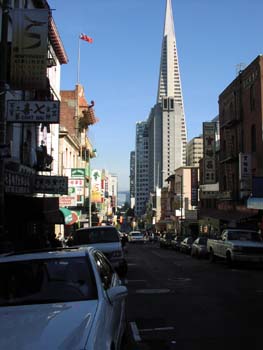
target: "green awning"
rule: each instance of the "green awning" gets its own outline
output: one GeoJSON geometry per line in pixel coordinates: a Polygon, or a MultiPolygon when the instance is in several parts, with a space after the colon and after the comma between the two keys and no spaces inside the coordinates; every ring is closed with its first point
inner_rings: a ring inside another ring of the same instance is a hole
{"type": "Polygon", "coordinates": [[[64,217],[65,225],[69,224],[72,220],[72,213],[69,209],[65,208],[59,208],[59,209],[62,213],[64,217]]]}

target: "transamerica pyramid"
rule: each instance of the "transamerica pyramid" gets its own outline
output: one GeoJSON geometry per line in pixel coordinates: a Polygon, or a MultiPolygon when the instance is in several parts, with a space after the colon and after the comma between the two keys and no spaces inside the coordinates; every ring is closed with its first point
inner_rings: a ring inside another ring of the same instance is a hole
{"type": "Polygon", "coordinates": [[[171,0],[167,0],[166,5],[166,9],[164,29],[162,45],[161,58],[159,80],[157,102],[161,102],[162,97],[175,97],[175,102],[182,106],[184,110],[179,68],[177,51],[173,16],[171,0]]]}
{"type": "Polygon", "coordinates": [[[166,179],[178,168],[186,165],[186,147],[187,141],[184,108],[177,51],[172,6],[171,0],[166,0],[165,18],[162,43],[158,89],[156,105],[153,107],[148,119],[149,135],[149,167],[150,171],[149,180],[149,188],[152,192],[156,187],[163,187],[167,186],[166,179]]]}

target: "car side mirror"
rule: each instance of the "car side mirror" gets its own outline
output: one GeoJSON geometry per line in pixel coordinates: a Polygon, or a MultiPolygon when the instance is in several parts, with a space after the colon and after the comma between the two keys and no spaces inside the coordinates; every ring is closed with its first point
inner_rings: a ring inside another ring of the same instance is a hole
{"type": "Polygon", "coordinates": [[[107,291],[107,295],[109,300],[111,304],[116,301],[124,298],[127,297],[128,293],[128,290],[126,286],[120,285],[121,286],[116,286],[108,289],[107,291]]]}

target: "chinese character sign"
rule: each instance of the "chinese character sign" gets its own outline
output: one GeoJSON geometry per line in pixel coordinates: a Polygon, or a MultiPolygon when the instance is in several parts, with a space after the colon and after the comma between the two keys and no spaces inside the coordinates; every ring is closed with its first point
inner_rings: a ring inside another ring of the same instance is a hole
{"type": "Polygon", "coordinates": [[[99,170],[95,170],[95,168],[92,172],[91,189],[91,201],[94,203],[101,203],[101,171],[99,170]]]}
{"type": "Polygon", "coordinates": [[[215,155],[215,140],[216,124],[213,122],[204,122],[203,125],[203,144],[204,160],[203,165],[204,163],[204,176],[203,183],[206,184],[211,184],[216,182],[215,155]]]}
{"type": "Polygon", "coordinates": [[[60,101],[27,101],[13,100],[9,100],[7,104],[7,119],[9,122],[22,123],[59,123],[59,113],[60,101]]]}

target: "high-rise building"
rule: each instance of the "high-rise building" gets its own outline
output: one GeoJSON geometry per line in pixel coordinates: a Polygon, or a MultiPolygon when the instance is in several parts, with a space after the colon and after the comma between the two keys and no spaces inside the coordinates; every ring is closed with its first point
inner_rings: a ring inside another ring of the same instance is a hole
{"type": "Polygon", "coordinates": [[[130,154],[130,204],[131,208],[133,208],[135,204],[135,151],[131,151],[130,154]]]}
{"type": "Polygon", "coordinates": [[[197,137],[195,137],[188,142],[186,151],[187,157],[187,166],[194,166],[199,167],[199,162],[202,157],[203,159],[203,137],[201,136],[197,137]]]}
{"type": "Polygon", "coordinates": [[[136,140],[135,163],[135,214],[139,216],[145,213],[146,203],[149,197],[149,188],[148,184],[149,174],[149,163],[148,154],[149,146],[148,131],[147,122],[136,122],[136,140]]]}
{"type": "Polygon", "coordinates": [[[171,0],[167,0],[165,18],[162,46],[157,101],[151,111],[147,121],[149,134],[149,191],[155,191],[157,187],[163,187],[167,185],[165,181],[167,177],[174,173],[174,170],[182,166],[186,165],[186,151],[187,137],[182,93],[177,50],[174,28],[174,24],[171,0]]]}

